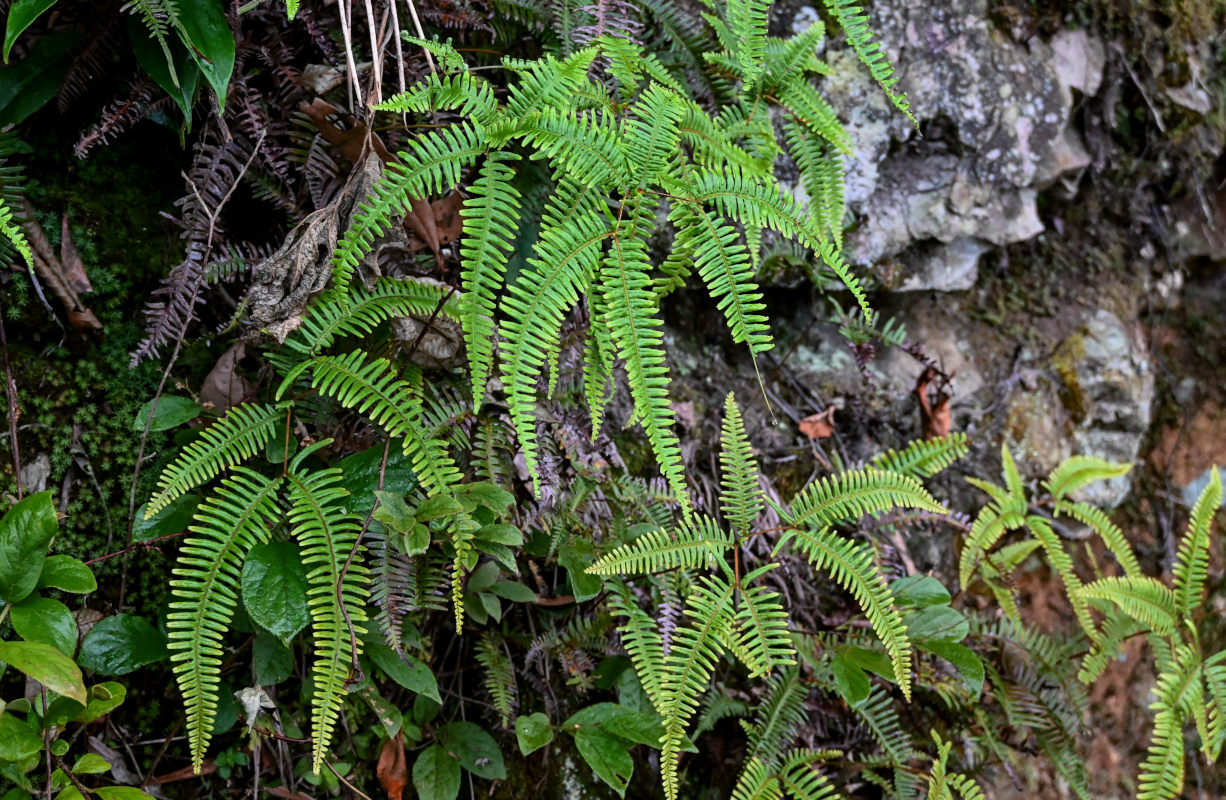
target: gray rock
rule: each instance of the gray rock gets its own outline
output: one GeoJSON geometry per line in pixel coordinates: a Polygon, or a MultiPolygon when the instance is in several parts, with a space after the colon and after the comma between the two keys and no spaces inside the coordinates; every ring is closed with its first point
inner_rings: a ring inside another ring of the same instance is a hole
{"type": "Polygon", "coordinates": [[[832,46],[828,56],[834,73],[823,85],[850,132],[855,151],[848,169],[848,204],[860,223],[848,239],[849,258],[858,265],[884,265],[883,283],[896,290],[961,290],[973,285],[978,257],[988,246],[1027,240],[1044,230],[1036,209],[1037,192],[1063,175],[1084,168],[1090,160],[1079,134],[1070,125],[1075,90],[1088,95],[1099,90],[1106,48],[1083,31],[1063,31],[1050,41],[1035,39],[1022,46],[993,30],[987,20],[987,0],[941,0],[919,5],[887,0],[873,5],[873,24],[901,76],[900,84],[930,136],[923,140],[891,105],[850,51],[832,46]]]}

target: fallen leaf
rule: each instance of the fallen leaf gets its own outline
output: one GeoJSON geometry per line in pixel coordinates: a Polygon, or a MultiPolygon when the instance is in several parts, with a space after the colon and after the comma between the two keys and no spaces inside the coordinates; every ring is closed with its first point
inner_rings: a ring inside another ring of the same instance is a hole
{"type": "Polygon", "coordinates": [[[280,786],[263,788],[270,794],[283,800],[314,800],[313,797],[302,792],[293,792],[288,787],[280,786]]]}
{"type": "Polygon", "coordinates": [[[61,245],[60,259],[64,276],[69,285],[78,293],[84,293],[93,292],[93,288],[85,269],[84,264],[70,232],[68,215],[66,211],[62,218],[61,245]]]}
{"type": "Polygon", "coordinates": [[[407,782],[407,772],[405,751],[401,732],[397,733],[396,737],[388,740],[382,748],[377,765],[377,777],[391,800],[402,800],[403,793],[407,782]]]}
{"type": "Polygon", "coordinates": [[[811,439],[821,439],[828,438],[835,433],[834,413],[837,407],[832,405],[823,411],[806,417],[800,421],[799,426],[801,432],[811,439]]]}
{"type": "Polygon", "coordinates": [[[227,411],[242,401],[251,391],[250,383],[236,371],[238,363],[245,355],[245,342],[239,341],[230,347],[218,360],[203,382],[200,393],[201,402],[209,404],[220,413],[227,411]]]}
{"type": "Polygon", "coordinates": [[[920,406],[923,438],[927,440],[948,436],[951,430],[951,414],[950,403],[953,395],[948,391],[951,377],[930,365],[918,377],[914,391],[920,406]]]}
{"type": "Polygon", "coordinates": [[[195,779],[215,773],[217,769],[216,763],[211,759],[205,759],[198,774],[190,765],[152,778],[149,783],[155,785],[195,779]]]}

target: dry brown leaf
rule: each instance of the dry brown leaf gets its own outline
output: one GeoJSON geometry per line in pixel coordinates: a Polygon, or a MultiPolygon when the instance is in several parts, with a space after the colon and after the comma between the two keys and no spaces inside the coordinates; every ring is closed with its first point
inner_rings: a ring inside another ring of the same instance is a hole
{"type": "Polygon", "coordinates": [[[391,800],[402,800],[403,793],[407,783],[407,770],[405,752],[401,733],[397,733],[396,737],[388,740],[382,748],[377,765],[377,777],[391,800]]]}
{"type": "Polygon", "coordinates": [[[93,292],[93,288],[86,272],[84,264],[71,235],[68,216],[66,211],[62,218],[61,245],[60,258],[63,274],[68,284],[78,293],[86,293],[93,292]]]}
{"type": "Polygon", "coordinates": [[[800,431],[810,439],[822,439],[831,437],[835,431],[834,413],[837,407],[832,405],[823,411],[806,417],[799,422],[800,431]]]}
{"type": "Polygon", "coordinates": [[[920,406],[923,438],[927,440],[948,436],[951,430],[951,407],[952,393],[948,392],[950,376],[933,367],[929,366],[918,376],[914,391],[920,406]]]}
{"type": "MultiPolygon", "coordinates": [[[[64,265],[54,252],[42,228],[37,222],[33,207],[23,199],[23,209],[26,220],[20,224],[33,252],[34,270],[40,280],[47,285],[64,306],[69,320],[74,329],[81,332],[99,332],[103,330],[103,326],[90,309],[81,302],[77,290],[66,273],[64,265]]],[[[75,246],[70,251],[75,254],[75,246]]],[[[81,267],[82,277],[85,270],[81,267]]]]}
{"type": "Polygon", "coordinates": [[[230,347],[218,360],[203,382],[200,393],[202,403],[209,404],[220,413],[227,411],[241,402],[251,391],[250,383],[236,371],[238,363],[245,355],[246,342],[239,341],[230,347]]]}
{"type": "Polygon", "coordinates": [[[289,788],[282,786],[264,787],[264,790],[270,794],[283,800],[314,800],[313,797],[302,792],[292,792],[289,788]]]}

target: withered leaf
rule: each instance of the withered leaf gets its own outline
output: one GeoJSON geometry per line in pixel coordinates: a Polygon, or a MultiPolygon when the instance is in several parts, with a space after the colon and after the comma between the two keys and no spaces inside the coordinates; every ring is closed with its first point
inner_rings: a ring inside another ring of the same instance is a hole
{"type": "Polygon", "coordinates": [[[950,376],[930,366],[925,368],[918,378],[913,391],[918,400],[921,414],[922,434],[924,439],[932,439],[948,436],[951,430],[951,407],[952,394],[948,391],[950,376]]]}
{"type": "Polygon", "coordinates": [[[403,793],[407,783],[407,772],[405,751],[402,734],[398,732],[395,737],[384,743],[377,764],[377,777],[391,800],[402,800],[403,793]]]}
{"type": "Polygon", "coordinates": [[[220,413],[223,413],[241,402],[251,391],[250,383],[236,371],[238,363],[245,355],[246,343],[239,340],[227,350],[218,360],[203,382],[200,393],[200,398],[202,402],[210,405],[220,413]]]}
{"type": "Polygon", "coordinates": [[[800,421],[799,426],[801,432],[811,439],[822,439],[831,437],[835,431],[834,413],[837,406],[831,405],[826,410],[806,417],[800,421]]]}

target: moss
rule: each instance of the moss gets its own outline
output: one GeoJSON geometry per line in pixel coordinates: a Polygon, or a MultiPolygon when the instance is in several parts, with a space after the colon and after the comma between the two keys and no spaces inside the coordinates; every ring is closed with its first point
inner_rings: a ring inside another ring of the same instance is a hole
{"type": "Polygon", "coordinates": [[[1062,403],[1069,412],[1074,422],[1079,423],[1085,420],[1089,412],[1089,405],[1079,378],[1077,366],[1085,357],[1084,333],[1079,331],[1062,342],[1053,355],[1051,361],[1051,366],[1060,379],[1061,385],[1057,390],[1062,403]]]}

